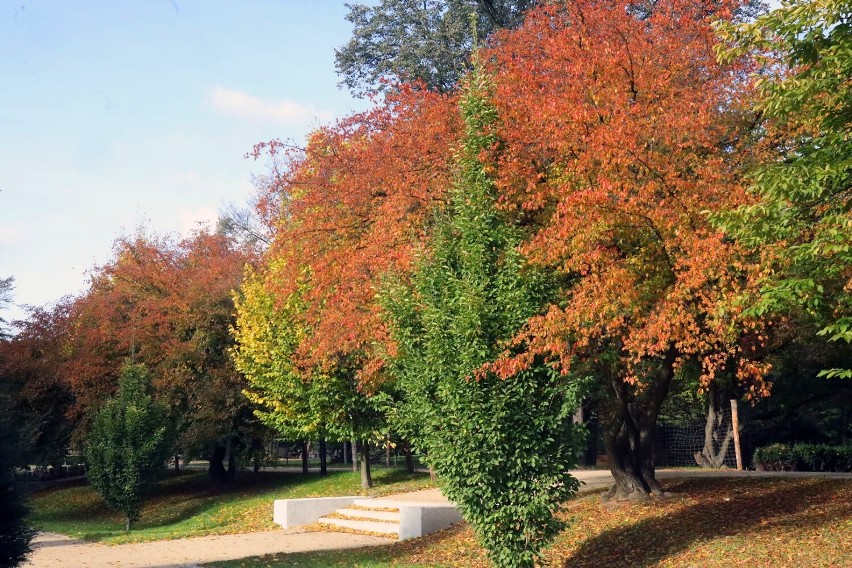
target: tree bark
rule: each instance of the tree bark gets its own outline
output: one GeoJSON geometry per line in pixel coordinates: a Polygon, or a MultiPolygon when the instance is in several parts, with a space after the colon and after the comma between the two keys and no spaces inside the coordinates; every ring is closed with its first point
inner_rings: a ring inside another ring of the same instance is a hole
{"type": "Polygon", "coordinates": [[[327,463],[326,442],[325,438],[322,438],[319,443],[320,465],[320,476],[327,476],[327,463]]]}
{"type": "Polygon", "coordinates": [[[178,454],[174,454],[174,467],[175,473],[179,473],[180,469],[180,465],[179,460],[180,462],[180,457],[178,454]]]}
{"type": "Polygon", "coordinates": [[[727,424],[725,436],[720,442],[717,428],[722,426],[724,419],[724,410],[721,405],[721,399],[728,398],[712,383],[709,389],[708,411],[705,424],[704,445],[701,451],[694,454],[695,461],[700,467],[718,469],[724,465],[724,459],[734,434],[731,422],[727,424]]]}
{"type": "Polygon", "coordinates": [[[302,474],[309,474],[309,469],[308,465],[309,461],[309,446],[307,441],[302,441],[302,449],[301,453],[302,459],[302,474]]]}
{"type": "Polygon", "coordinates": [[[354,473],[358,471],[358,458],[356,457],[358,452],[357,445],[357,441],[353,438],[351,442],[352,467],[354,473]]]}
{"type": "Polygon", "coordinates": [[[365,441],[361,441],[361,465],[360,469],[361,473],[361,485],[362,489],[368,489],[373,487],[370,465],[369,444],[365,441]]]}
{"type": "Polygon", "coordinates": [[[672,346],[664,357],[657,371],[642,388],[635,391],[619,376],[614,374],[609,377],[611,389],[608,405],[608,415],[603,435],[611,472],[615,481],[613,487],[602,496],[604,500],[624,500],[647,499],[650,495],[658,496],[664,493],[655,476],[653,439],[660,407],[668,393],[674,373],[674,363],[677,353],[672,346]]]}

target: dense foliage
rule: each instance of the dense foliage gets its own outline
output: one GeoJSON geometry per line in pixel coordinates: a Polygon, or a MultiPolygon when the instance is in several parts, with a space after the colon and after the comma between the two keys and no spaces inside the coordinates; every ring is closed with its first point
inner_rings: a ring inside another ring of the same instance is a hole
{"type": "MultiPolygon", "coordinates": [[[[720,47],[721,58],[729,60],[750,52],[762,66],[756,79],[757,97],[753,104],[766,120],[761,144],[766,146],[767,157],[749,174],[758,202],[741,207],[732,214],[718,216],[719,222],[736,239],[759,255],[763,270],[758,283],[760,292],[750,299],[749,312],[759,317],[779,313],[802,313],[822,326],[819,334],[833,341],[852,342],[852,126],[852,3],[847,0],[813,0],[806,2],[784,2],[781,7],[746,24],[720,27],[727,44],[720,47]]],[[[826,370],[828,377],[852,377],[852,368],[826,370]]]]}
{"type": "Polygon", "coordinates": [[[812,444],[797,444],[791,445],[777,443],[758,448],[755,452],[753,458],[755,468],[760,471],[802,471],[825,472],[852,472],[852,447],[843,445],[839,446],[812,444]]]}
{"type": "Polygon", "coordinates": [[[561,524],[554,519],[554,512],[579,486],[566,471],[577,465],[576,436],[570,420],[579,401],[577,385],[568,385],[555,369],[540,364],[504,380],[492,373],[479,373],[481,366],[492,359],[528,318],[544,308],[549,287],[544,276],[527,267],[518,252],[519,234],[497,209],[491,150],[499,144],[496,134],[497,113],[491,102],[493,87],[489,77],[478,69],[467,78],[460,105],[466,131],[457,154],[457,178],[449,192],[447,207],[437,211],[433,233],[417,263],[410,288],[401,283],[390,288],[386,302],[398,351],[391,368],[407,398],[403,410],[416,417],[420,430],[415,440],[437,473],[447,497],[456,502],[497,566],[532,566],[542,547],[560,531],[561,524]]]}
{"type": "Polygon", "coordinates": [[[343,82],[354,94],[377,93],[386,89],[391,82],[420,82],[429,89],[445,92],[456,88],[459,81],[470,68],[470,58],[474,41],[470,17],[475,16],[481,38],[498,29],[515,27],[522,21],[525,10],[535,4],[535,0],[383,0],[375,5],[356,3],[348,4],[349,12],[346,19],[353,24],[352,37],[347,44],[336,50],[336,65],[343,82]]]}
{"type": "Polygon", "coordinates": [[[95,411],[91,429],[86,439],[85,452],[88,479],[93,488],[100,494],[109,507],[125,515],[127,532],[140,515],[143,493],[153,480],[153,475],[163,468],[170,449],[169,432],[165,409],[154,400],[151,391],[151,380],[145,367],[141,365],[129,364],[122,369],[117,396],[107,401],[95,411]]]}
{"type": "Polygon", "coordinates": [[[18,463],[17,448],[17,436],[10,421],[11,415],[8,408],[8,400],[0,391],[0,567],[14,567],[25,560],[30,551],[30,543],[35,533],[26,520],[28,512],[23,496],[18,492],[14,478],[14,467],[18,463]]]}

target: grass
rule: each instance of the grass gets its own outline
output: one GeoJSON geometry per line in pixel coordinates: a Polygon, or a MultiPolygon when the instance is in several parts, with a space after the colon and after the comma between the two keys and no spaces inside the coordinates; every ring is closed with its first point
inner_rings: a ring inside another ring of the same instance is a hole
{"type": "Polygon", "coordinates": [[[224,534],[277,529],[272,522],[272,503],[274,499],[351,495],[381,495],[422,489],[430,486],[428,474],[409,474],[397,469],[374,468],[373,476],[376,487],[366,492],[361,491],[359,474],[349,471],[331,472],[326,476],[286,472],[240,473],[234,483],[224,486],[212,483],[205,472],[170,474],[155,484],[145,501],[140,519],[129,534],[124,533],[122,516],[108,509],[96,492],[86,485],[67,486],[37,493],[30,497],[31,521],[37,529],[62,534],[89,541],[99,541],[114,544],[178,538],[215,534],[224,534]]]}
{"type": "MultiPolygon", "coordinates": [[[[746,478],[742,479],[692,479],[665,483],[666,488],[674,494],[671,498],[636,504],[604,505],[596,495],[569,502],[560,515],[572,525],[559,535],[543,559],[542,566],[572,568],[664,567],[669,568],[806,566],[810,568],[852,566],[852,480],[746,478]]],[[[373,568],[426,566],[475,568],[488,566],[484,551],[477,545],[470,527],[461,525],[421,539],[390,545],[351,551],[267,556],[209,565],[219,568],[291,567],[312,568],[328,567],[373,568]]]]}

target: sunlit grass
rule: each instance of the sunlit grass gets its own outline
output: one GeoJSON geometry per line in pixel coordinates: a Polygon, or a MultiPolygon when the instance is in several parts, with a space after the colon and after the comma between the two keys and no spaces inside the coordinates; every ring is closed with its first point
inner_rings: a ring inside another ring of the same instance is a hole
{"type": "Polygon", "coordinates": [[[123,532],[123,517],[106,507],[96,492],[84,485],[44,491],[33,495],[30,500],[32,524],[38,529],[67,535],[85,540],[112,543],[136,542],[213,534],[222,534],[270,530],[278,527],[272,523],[272,502],[276,499],[366,494],[377,495],[417,490],[431,486],[427,474],[409,474],[396,469],[375,469],[373,478],[376,486],[368,492],[361,492],[359,474],[349,471],[335,471],[322,478],[319,474],[283,473],[279,472],[241,473],[233,484],[225,485],[214,484],[204,472],[198,472],[170,475],[157,483],[146,498],[140,519],[129,534],[123,532]]]}

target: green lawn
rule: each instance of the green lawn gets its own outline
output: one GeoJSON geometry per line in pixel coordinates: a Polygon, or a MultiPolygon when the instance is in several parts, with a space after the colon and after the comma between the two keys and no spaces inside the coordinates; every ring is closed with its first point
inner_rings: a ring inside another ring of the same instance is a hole
{"type": "MultiPolygon", "coordinates": [[[[572,524],[559,535],[544,557],[542,566],[565,568],[633,567],[702,568],[801,566],[810,568],[852,566],[852,480],[790,479],[695,479],[665,482],[666,489],[675,493],[671,498],[639,504],[604,505],[596,495],[568,502],[561,515],[572,524]]],[[[267,556],[207,565],[218,568],[307,568],[346,567],[350,568],[429,567],[486,568],[489,564],[468,526],[461,525],[425,538],[384,546],[351,551],[267,556]]]]}
{"type": "Polygon", "coordinates": [[[235,533],[274,529],[277,525],[272,524],[272,502],[276,499],[364,494],[373,496],[422,489],[430,486],[429,476],[425,474],[411,474],[395,469],[375,468],[373,474],[375,487],[367,492],[360,491],[360,475],[351,471],[331,472],[324,478],[313,472],[306,476],[300,473],[283,472],[239,473],[234,483],[224,486],[212,483],[205,472],[170,474],[155,485],[146,499],[141,518],[129,535],[124,533],[122,516],[106,508],[98,494],[86,485],[59,488],[36,493],[30,497],[31,522],[38,529],[67,535],[85,540],[112,543],[136,542],[213,534],[235,533]]]}

